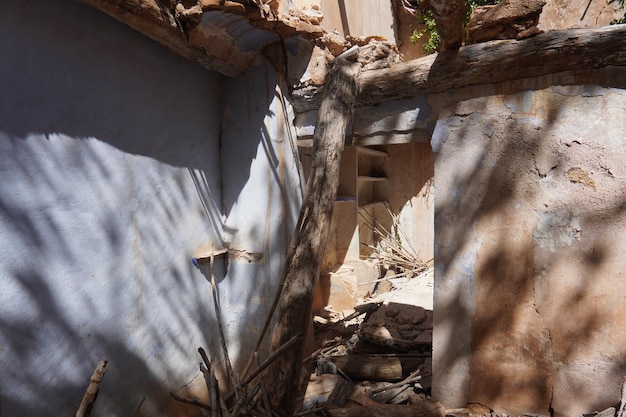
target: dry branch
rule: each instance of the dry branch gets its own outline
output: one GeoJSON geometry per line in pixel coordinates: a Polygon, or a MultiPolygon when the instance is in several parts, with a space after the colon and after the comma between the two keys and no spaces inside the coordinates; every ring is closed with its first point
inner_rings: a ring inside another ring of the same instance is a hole
{"type": "Polygon", "coordinates": [[[214,306],[220,341],[226,366],[227,373],[229,380],[235,387],[235,394],[239,399],[240,393],[239,395],[240,388],[232,367],[227,347],[223,329],[220,308],[218,298],[216,280],[214,272],[214,254],[211,252],[210,259],[210,281],[214,306]]]}
{"type": "Polygon", "coordinates": [[[188,398],[179,396],[172,392],[170,392],[170,396],[175,400],[181,402],[199,407],[205,410],[211,411],[212,409],[213,408],[209,405],[204,403],[197,399],[193,398],[188,398]]]}
{"type": "Polygon", "coordinates": [[[416,382],[422,379],[422,377],[420,374],[421,371],[419,369],[410,374],[407,378],[400,382],[388,385],[375,389],[370,392],[373,395],[390,389],[397,388],[416,382]]]}
{"type": "Polygon", "coordinates": [[[99,363],[95,369],[90,379],[90,382],[87,388],[80,405],[76,413],[75,417],[89,417],[90,414],[97,397],[99,389],[99,385],[104,375],[107,371],[107,366],[108,360],[105,356],[99,363]]]}
{"type": "Polygon", "coordinates": [[[388,230],[371,216],[360,212],[361,217],[365,225],[369,227],[378,240],[377,245],[368,245],[373,251],[380,262],[388,268],[392,268],[400,272],[392,277],[387,277],[370,282],[358,284],[364,285],[383,280],[403,276],[412,276],[417,275],[429,268],[431,262],[425,262],[421,260],[418,253],[412,245],[411,241],[401,225],[400,217],[392,212],[387,205],[387,210],[392,222],[390,230],[388,230]]]}

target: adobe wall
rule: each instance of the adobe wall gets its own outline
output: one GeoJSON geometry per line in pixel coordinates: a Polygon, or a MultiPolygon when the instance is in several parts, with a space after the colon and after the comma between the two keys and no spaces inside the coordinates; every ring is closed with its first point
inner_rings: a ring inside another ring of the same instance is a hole
{"type": "Polygon", "coordinates": [[[452,408],[475,402],[515,416],[525,412],[566,417],[600,410],[619,402],[622,380],[626,372],[626,257],[626,115],[626,90],[592,85],[563,87],[556,85],[507,94],[488,88],[441,110],[431,142],[435,155],[435,261],[433,371],[433,396],[452,408]]]}
{"type": "Polygon", "coordinates": [[[198,373],[198,346],[203,346],[221,361],[207,265],[197,269],[190,262],[199,244],[233,248],[231,256],[220,258],[216,270],[226,336],[235,367],[247,360],[252,339],[264,321],[280,273],[284,254],[296,220],[301,191],[294,143],[290,141],[277,78],[271,67],[262,64],[243,78],[228,80],[187,61],[114,20],[77,2],[62,0],[27,2],[12,0],[0,4],[0,416],[74,415],[96,364],[104,356],[109,357],[109,369],[102,382],[93,416],[198,415],[194,407],[180,405],[169,398],[169,390],[185,395],[189,383],[198,373]]]}

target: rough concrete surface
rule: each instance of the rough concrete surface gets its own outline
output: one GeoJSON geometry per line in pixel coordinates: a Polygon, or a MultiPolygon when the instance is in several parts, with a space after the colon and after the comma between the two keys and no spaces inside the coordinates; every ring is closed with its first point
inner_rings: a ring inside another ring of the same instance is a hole
{"type": "Polygon", "coordinates": [[[199,244],[230,247],[234,255],[219,260],[216,270],[226,336],[234,366],[243,366],[256,330],[262,325],[282,266],[282,259],[269,253],[286,253],[301,196],[295,144],[289,140],[289,112],[285,109],[276,75],[269,65],[258,66],[244,78],[229,81],[175,55],[123,25],[75,1],[53,0],[45,2],[4,1],[0,8],[0,415],[11,417],[74,414],[97,362],[106,355],[109,363],[92,416],[183,416],[196,410],[172,401],[167,391],[187,392],[187,384],[198,372],[197,348],[203,345],[219,365],[217,333],[207,265],[195,269],[190,260],[199,244]],[[260,258],[236,255],[259,252],[260,258]],[[231,93],[224,101],[223,90],[231,93]]]}
{"type": "Polygon", "coordinates": [[[435,151],[435,255],[434,396],[448,406],[462,406],[467,402],[482,403],[497,411],[516,415],[527,412],[566,417],[603,409],[619,401],[621,382],[626,369],[625,287],[626,205],[623,191],[626,186],[626,118],[623,111],[626,104],[625,90],[602,88],[591,85],[527,90],[516,94],[487,96],[463,101],[442,111],[431,142],[435,151]]]}

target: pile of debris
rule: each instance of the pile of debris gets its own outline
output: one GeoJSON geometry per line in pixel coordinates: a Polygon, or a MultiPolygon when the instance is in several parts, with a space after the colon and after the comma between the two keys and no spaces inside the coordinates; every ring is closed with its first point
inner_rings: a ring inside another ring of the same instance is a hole
{"type": "Polygon", "coordinates": [[[378,285],[378,294],[355,306],[352,311],[334,311],[331,306],[325,307],[325,316],[319,315],[314,317],[314,328],[317,350],[310,355],[305,363],[311,372],[298,415],[324,415],[361,416],[374,415],[383,407],[386,414],[399,415],[444,415],[444,407],[430,399],[432,367],[431,362],[432,340],[432,299],[433,269],[431,268],[417,276],[410,278],[394,278],[387,280],[392,286],[385,291],[378,285]],[[388,405],[404,406],[387,410],[388,405]],[[425,306],[415,305],[426,299],[425,306]]]}

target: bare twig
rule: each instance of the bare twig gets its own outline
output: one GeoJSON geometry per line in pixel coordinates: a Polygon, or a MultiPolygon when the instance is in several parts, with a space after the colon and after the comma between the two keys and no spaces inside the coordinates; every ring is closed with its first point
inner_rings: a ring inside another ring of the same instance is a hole
{"type": "MultiPolygon", "coordinates": [[[[300,339],[302,335],[296,335],[274,352],[267,358],[256,368],[252,371],[248,377],[240,383],[240,388],[243,389],[249,384],[281,355],[284,351],[290,347],[300,339]]],[[[254,395],[246,397],[240,397],[237,402],[233,410],[233,417],[237,417],[238,414],[242,406],[246,404],[252,397],[258,393],[260,386],[257,384],[253,390],[254,395]]],[[[232,392],[225,398],[227,402],[231,400],[236,393],[232,392]]]]}
{"type": "Polygon", "coordinates": [[[401,387],[418,381],[422,379],[422,375],[419,375],[420,371],[417,370],[412,373],[405,379],[402,381],[372,390],[370,393],[372,395],[391,389],[401,387]]]}
{"type": "MultiPolygon", "coordinates": [[[[403,271],[395,277],[406,275],[415,275],[427,269],[430,262],[425,262],[421,260],[418,253],[412,245],[411,242],[401,225],[399,216],[393,213],[387,204],[386,207],[387,211],[392,220],[391,230],[388,230],[371,215],[368,215],[364,212],[360,213],[362,219],[365,225],[370,228],[377,238],[377,243],[374,245],[365,245],[372,249],[378,258],[383,264],[391,265],[403,271]]],[[[385,277],[380,280],[388,279],[391,277],[385,277]]]]}
{"type": "Polygon", "coordinates": [[[211,252],[210,261],[210,280],[213,298],[216,317],[221,345],[227,370],[228,378],[235,387],[235,393],[238,399],[240,396],[240,388],[234,374],[230,360],[223,329],[220,308],[218,300],[216,281],[214,271],[214,263],[215,255],[211,252]]]}
{"type": "Polygon", "coordinates": [[[325,410],[324,408],[320,407],[319,408],[315,408],[297,413],[293,416],[296,417],[302,417],[307,415],[314,414],[320,412],[324,412],[325,410]]]}
{"type": "Polygon", "coordinates": [[[133,417],[135,417],[139,416],[139,412],[141,408],[144,403],[146,398],[144,397],[142,397],[134,413],[133,412],[133,417]]]}
{"type": "Polygon", "coordinates": [[[250,393],[247,397],[241,397],[235,406],[233,410],[232,416],[234,417],[238,417],[242,407],[246,404],[250,402],[258,392],[259,392],[260,388],[259,384],[257,384],[250,393]]]}
{"type": "MultiPolygon", "coordinates": [[[[200,363],[200,370],[203,374],[205,381],[210,397],[212,408],[212,417],[219,417],[220,411],[220,405],[218,400],[219,390],[215,376],[214,368],[211,364],[209,359],[206,353],[201,346],[198,351],[204,363],[200,363]]],[[[221,408],[225,410],[224,405],[221,408]]]]}
{"type": "MultiPolygon", "coordinates": [[[[262,395],[263,405],[266,411],[266,416],[269,417],[273,417],[272,408],[266,384],[265,385],[265,380],[263,376],[261,376],[260,379],[260,384],[262,392],[262,395]]],[[[257,366],[261,366],[257,356],[256,360],[257,364],[257,366]]]]}
{"type": "Polygon", "coordinates": [[[170,391],[170,395],[174,400],[199,407],[205,410],[212,411],[212,407],[209,405],[202,402],[197,399],[193,398],[188,398],[182,397],[177,395],[170,391]]]}
{"type": "MultiPolygon", "coordinates": [[[[257,376],[262,372],[273,362],[286,350],[290,347],[300,339],[301,339],[302,335],[296,335],[289,340],[275,351],[256,368],[241,384],[242,388],[246,386],[257,376]]],[[[233,393],[231,393],[227,399],[232,398],[233,393]]]]}
{"type": "Polygon", "coordinates": [[[405,11],[413,16],[417,16],[417,8],[408,0],[400,0],[400,4],[405,11]]]}
{"type": "Polygon", "coordinates": [[[101,359],[94,371],[90,379],[90,382],[87,388],[80,405],[75,415],[77,417],[89,417],[90,414],[97,397],[99,389],[99,385],[103,377],[107,370],[108,359],[106,357],[101,359]]]}

